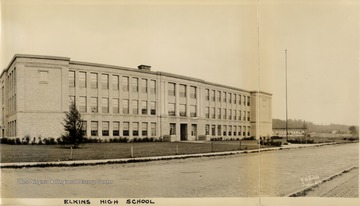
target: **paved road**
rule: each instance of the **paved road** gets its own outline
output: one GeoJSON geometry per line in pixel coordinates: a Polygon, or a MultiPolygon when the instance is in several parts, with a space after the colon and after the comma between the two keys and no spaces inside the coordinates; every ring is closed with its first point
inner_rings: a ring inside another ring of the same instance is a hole
{"type": "Polygon", "coordinates": [[[107,165],[76,167],[46,168],[2,169],[1,179],[2,197],[16,197],[21,198],[32,197],[53,198],[76,197],[176,197],[256,197],[260,195],[260,190],[262,196],[283,196],[305,187],[307,183],[305,179],[326,179],[334,174],[358,165],[358,143],[354,144],[336,145],[318,147],[266,152],[260,154],[244,154],[219,157],[195,158],[180,160],[159,161],[116,165],[107,165]],[[261,167],[261,185],[259,181],[259,171],[261,167]]]}

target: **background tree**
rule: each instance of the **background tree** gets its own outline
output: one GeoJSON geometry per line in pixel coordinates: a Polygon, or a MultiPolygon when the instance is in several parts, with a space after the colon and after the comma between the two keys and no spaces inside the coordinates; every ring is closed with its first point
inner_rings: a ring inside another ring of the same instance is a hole
{"type": "Polygon", "coordinates": [[[62,135],[62,139],[64,143],[73,144],[74,148],[78,148],[79,144],[83,143],[84,137],[82,130],[83,125],[83,121],[79,112],[76,107],[76,106],[74,102],[71,103],[70,111],[66,113],[66,116],[64,120],[63,127],[64,125],[65,134],[62,135]]]}
{"type": "Polygon", "coordinates": [[[350,133],[354,135],[357,135],[358,133],[357,127],[355,126],[350,126],[349,129],[350,133]]]}

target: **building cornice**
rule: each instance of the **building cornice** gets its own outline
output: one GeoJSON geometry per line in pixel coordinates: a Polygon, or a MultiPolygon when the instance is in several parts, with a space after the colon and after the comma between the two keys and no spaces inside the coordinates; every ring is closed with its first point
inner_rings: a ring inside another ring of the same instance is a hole
{"type": "Polygon", "coordinates": [[[186,80],[193,81],[218,87],[220,87],[228,89],[233,90],[250,93],[252,94],[255,93],[259,93],[272,96],[272,94],[267,92],[259,91],[251,91],[221,84],[210,82],[200,79],[197,78],[180,75],[164,72],[157,71],[141,70],[139,69],[126,67],[110,65],[97,63],[93,63],[77,61],[71,61],[69,57],[50,56],[44,55],[39,55],[19,54],[15,54],[14,56],[8,65],[2,72],[0,76],[1,77],[11,66],[17,58],[23,58],[40,59],[53,60],[68,61],[70,66],[71,65],[77,65],[95,67],[107,68],[112,69],[116,69],[125,71],[141,73],[157,75],[161,76],[170,77],[186,80]]]}

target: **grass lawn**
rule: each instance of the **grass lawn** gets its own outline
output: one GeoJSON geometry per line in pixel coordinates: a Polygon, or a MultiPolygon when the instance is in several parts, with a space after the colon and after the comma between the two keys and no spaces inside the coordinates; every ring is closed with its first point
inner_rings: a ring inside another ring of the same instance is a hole
{"type": "MultiPolygon", "coordinates": [[[[213,142],[213,146],[210,142],[203,143],[177,142],[157,142],[135,143],[90,143],[82,145],[77,149],[73,149],[72,160],[85,160],[108,159],[131,158],[131,146],[133,146],[133,151],[134,157],[164,156],[167,155],[175,155],[178,147],[178,154],[190,154],[214,152],[229,151],[239,150],[239,141],[219,141],[217,142],[213,142]]],[[[0,144],[1,158],[0,157],[2,163],[16,162],[38,162],[61,161],[65,161],[70,160],[70,146],[50,145],[14,145],[0,144]]],[[[241,149],[255,149],[259,146],[253,141],[249,142],[243,141],[241,145],[241,149]]]]}

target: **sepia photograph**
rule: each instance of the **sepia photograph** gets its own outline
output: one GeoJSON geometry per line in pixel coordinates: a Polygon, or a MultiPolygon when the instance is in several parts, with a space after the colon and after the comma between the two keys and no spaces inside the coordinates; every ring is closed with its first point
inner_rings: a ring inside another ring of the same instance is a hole
{"type": "Polygon", "coordinates": [[[0,0],[1,35],[0,116],[0,205],[265,205],[359,205],[359,127],[360,1],[354,0],[101,0],[0,0]]]}

